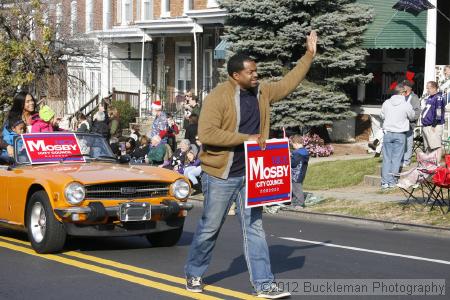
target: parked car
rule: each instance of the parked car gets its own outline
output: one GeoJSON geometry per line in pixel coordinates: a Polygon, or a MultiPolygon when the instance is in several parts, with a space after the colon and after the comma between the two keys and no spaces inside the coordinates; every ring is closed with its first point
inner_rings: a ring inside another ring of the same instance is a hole
{"type": "Polygon", "coordinates": [[[153,246],[173,246],[178,242],[183,230],[184,221],[188,211],[194,206],[186,201],[191,191],[189,181],[177,173],[161,168],[144,165],[132,165],[119,161],[114,155],[106,140],[99,135],[91,134],[54,133],[43,136],[53,138],[54,146],[49,146],[43,142],[34,142],[30,148],[24,147],[32,134],[16,137],[14,144],[14,159],[0,166],[0,226],[26,231],[32,246],[39,253],[50,253],[62,251],[67,235],[79,237],[103,237],[145,235],[153,246]],[[81,153],[63,156],[66,142],[59,139],[66,135],[72,135],[77,140],[81,153]],[[32,155],[48,155],[48,162],[32,155]]]}

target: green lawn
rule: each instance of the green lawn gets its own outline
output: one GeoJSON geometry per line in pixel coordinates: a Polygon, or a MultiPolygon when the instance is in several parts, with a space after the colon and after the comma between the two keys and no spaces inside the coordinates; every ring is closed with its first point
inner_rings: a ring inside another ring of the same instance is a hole
{"type": "MultiPolygon", "coordinates": [[[[450,214],[442,214],[439,208],[437,207],[432,211],[430,211],[430,205],[426,206],[422,204],[410,204],[406,205],[402,203],[394,202],[374,202],[368,201],[340,200],[329,198],[313,206],[309,206],[304,210],[307,211],[334,214],[357,217],[394,222],[437,226],[449,228],[450,226],[450,214]]],[[[446,211],[446,206],[443,211],[446,211]]]]}
{"type": "Polygon", "coordinates": [[[371,158],[369,159],[365,159],[342,161],[332,161],[310,164],[307,171],[304,183],[304,190],[322,190],[357,185],[362,182],[365,175],[375,174],[377,166],[381,163],[378,158],[371,158]]]}

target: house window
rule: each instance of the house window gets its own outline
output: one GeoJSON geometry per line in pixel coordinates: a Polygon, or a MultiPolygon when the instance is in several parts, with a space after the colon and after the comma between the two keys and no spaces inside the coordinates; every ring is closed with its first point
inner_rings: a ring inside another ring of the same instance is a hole
{"type": "Polygon", "coordinates": [[[209,49],[204,51],[203,72],[204,77],[203,78],[203,85],[204,83],[203,89],[205,92],[209,92],[212,88],[212,66],[213,60],[212,51],[213,50],[209,49]]]}
{"type": "Polygon", "coordinates": [[[117,0],[116,3],[116,24],[121,24],[122,22],[122,0],[117,0]]]}
{"type": "MultiPolygon", "coordinates": [[[[141,61],[136,61],[112,61],[112,87],[119,91],[130,92],[136,93],[140,88],[140,81],[141,61]]],[[[149,73],[151,69],[150,61],[144,61],[144,86],[148,85],[150,76],[149,73]]]]}
{"type": "Polygon", "coordinates": [[[133,11],[132,0],[123,0],[124,2],[124,8],[123,6],[124,14],[124,20],[123,25],[126,25],[132,22],[133,20],[133,11]]]}
{"type": "Polygon", "coordinates": [[[186,14],[186,12],[193,9],[193,0],[184,0],[183,2],[183,6],[184,14],[186,14]]]}
{"type": "Polygon", "coordinates": [[[161,17],[170,17],[170,0],[162,0],[161,5],[161,17]]]}
{"type": "Polygon", "coordinates": [[[191,75],[192,71],[191,46],[187,45],[177,45],[176,52],[176,88],[179,93],[184,93],[190,90],[192,86],[191,75]]]}
{"type": "Polygon", "coordinates": [[[143,8],[142,10],[143,18],[141,19],[146,20],[152,20],[153,18],[153,1],[151,0],[143,0],[143,8]]]}
{"type": "Polygon", "coordinates": [[[77,31],[77,1],[72,1],[71,4],[71,34],[74,35],[77,31]]]}

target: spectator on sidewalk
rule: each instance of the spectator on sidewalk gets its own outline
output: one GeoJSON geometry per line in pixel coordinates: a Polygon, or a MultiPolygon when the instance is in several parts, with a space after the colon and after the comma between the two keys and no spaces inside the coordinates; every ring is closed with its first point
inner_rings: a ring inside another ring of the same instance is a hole
{"type": "Polygon", "coordinates": [[[192,187],[194,189],[194,193],[192,194],[197,194],[202,192],[200,181],[199,180],[202,170],[200,165],[200,161],[198,158],[197,148],[196,147],[192,147],[189,151],[187,155],[188,163],[185,167],[183,172],[186,177],[191,181],[192,187]]]}
{"type": "Polygon", "coordinates": [[[184,139],[180,141],[179,148],[178,148],[173,155],[171,162],[170,168],[175,171],[177,171],[182,168],[182,166],[186,159],[186,155],[189,150],[190,150],[191,146],[189,140],[185,139],[184,139]]]}
{"type": "Polygon", "coordinates": [[[101,135],[108,141],[109,141],[110,135],[110,129],[107,123],[105,113],[106,112],[98,110],[95,114],[94,113],[91,131],[92,133],[96,133],[101,135]]]}
{"type": "Polygon", "coordinates": [[[304,207],[305,199],[303,191],[303,181],[305,177],[309,159],[309,154],[308,150],[304,147],[304,143],[302,135],[295,134],[290,140],[292,147],[294,150],[291,155],[292,181],[292,195],[291,208],[295,209],[304,207]]]}
{"type": "Polygon", "coordinates": [[[383,157],[381,187],[384,190],[394,188],[397,182],[395,175],[399,172],[405,149],[406,138],[406,134],[409,130],[410,126],[410,120],[413,120],[415,116],[414,111],[411,105],[405,101],[405,97],[406,92],[403,84],[398,84],[395,90],[396,94],[382,104],[381,117],[383,120],[383,129],[385,133],[383,139],[383,147],[382,151],[383,157]]]}
{"type": "Polygon", "coordinates": [[[184,119],[183,128],[186,129],[189,124],[189,120],[190,116],[194,114],[198,116],[200,115],[200,110],[201,112],[200,106],[198,102],[198,96],[194,95],[193,96],[192,90],[185,95],[186,102],[184,106],[185,111],[184,114],[184,119]]]}
{"type": "Polygon", "coordinates": [[[166,115],[162,110],[162,105],[160,101],[155,101],[152,105],[152,114],[155,116],[150,133],[148,135],[151,139],[155,136],[160,136],[161,139],[163,143],[167,143],[167,138],[166,134],[168,129],[168,120],[166,115]]]}
{"type": "Polygon", "coordinates": [[[78,121],[77,132],[82,133],[89,133],[90,131],[90,125],[86,117],[83,113],[79,113],[77,117],[78,121]]]}
{"type": "Polygon", "coordinates": [[[406,102],[410,104],[414,111],[414,118],[410,122],[410,126],[408,131],[406,134],[406,139],[405,152],[403,158],[403,167],[409,167],[413,153],[414,139],[414,130],[417,124],[417,122],[420,117],[420,111],[421,113],[420,105],[420,101],[418,96],[414,93],[412,89],[414,83],[408,80],[404,80],[402,83],[404,87],[405,91],[405,98],[406,102]]]}
{"type": "Polygon", "coordinates": [[[109,110],[108,115],[109,119],[105,120],[108,125],[109,129],[109,134],[110,138],[117,138],[121,137],[120,118],[118,110],[114,107],[110,107],[109,110]]]}
{"type": "Polygon", "coordinates": [[[439,162],[442,155],[442,150],[441,148],[442,144],[443,126],[445,123],[445,101],[442,95],[439,91],[437,83],[434,81],[429,81],[426,86],[428,96],[425,101],[425,106],[421,115],[421,119],[423,130],[424,146],[427,152],[431,152],[436,150],[437,160],[439,162]]]}
{"type": "Polygon", "coordinates": [[[150,165],[158,166],[164,163],[164,157],[166,150],[164,142],[163,144],[159,135],[156,135],[151,138],[151,144],[148,155],[148,161],[150,165]]]}
{"type": "Polygon", "coordinates": [[[444,78],[440,81],[439,82],[439,90],[442,92],[446,106],[446,108],[448,108],[450,109],[449,105],[450,103],[450,65],[446,65],[444,68],[444,78]]]}
{"type": "Polygon", "coordinates": [[[140,135],[141,137],[140,130],[140,126],[136,124],[135,124],[133,125],[132,125],[130,137],[133,138],[137,143],[140,139],[140,135]]]}
{"type": "Polygon", "coordinates": [[[195,144],[196,142],[196,138],[198,131],[198,115],[194,114],[192,114],[189,118],[189,124],[187,125],[184,138],[190,141],[191,144],[195,144]]]}
{"type": "Polygon", "coordinates": [[[149,145],[149,141],[147,137],[145,136],[141,136],[139,140],[139,146],[135,148],[135,150],[131,153],[131,157],[135,160],[143,161],[144,159],[147,155],[149,151],[150,146],[149,145]]]}
{"type": "Polygon", "coordinates": [[[167,134],[167,141],[173,153],[174,152],[175,152],[177,148],[176,135],[180,134],[179,133],[179,128],[174,119],[172,114],[167,114],[168,127],[167,134]]]}

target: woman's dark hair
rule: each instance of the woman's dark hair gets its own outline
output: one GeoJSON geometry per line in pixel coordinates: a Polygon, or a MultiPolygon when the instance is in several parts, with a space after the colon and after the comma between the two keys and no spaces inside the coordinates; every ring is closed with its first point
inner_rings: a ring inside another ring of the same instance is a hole
{"type": "Polygon", "coordinates": [[[230,76],[234,75],[232,74],[234,73],[238,73],[244,69],[245,69],[244,64],[245,61],[254,61],[254,59],[253,59],[247,55],[243,54],[235,54],[228,60],[227,67],[227,71],[230,76]]]}
{"type": "Polygon", "coordinates": [[[128,150],[132,150],[134,149],[136,145],[136,141],[131,137],[130,137],[126,139],[126,143],[129,143],[130,145],[130,149],[128,150]]]}
{"type": "Polygon", "coordinates": [[[13,103],[10,111],[8,115],[8,119],[11,119],[22,118],[22,116],[25,104],[25,100],[28,94],[29,95],[30,95],[35,105],[35,110],[36,108],[36,101],[34,97],[29,93],[25,91],[21,91],[21,92],[16,93],[13,99],[13,103]]]}
{"type": "Polygon", "coordinates": [[[198,116],[196,114],[192,114],[189,118],[189,124],[198,124],[198,116]]]}

